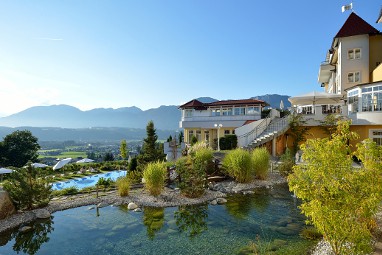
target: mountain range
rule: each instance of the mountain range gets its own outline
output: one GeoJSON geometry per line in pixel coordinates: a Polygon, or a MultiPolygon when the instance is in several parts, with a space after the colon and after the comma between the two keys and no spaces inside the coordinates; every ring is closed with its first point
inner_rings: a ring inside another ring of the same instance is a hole
{"type": "MultiPolygon", "coordinates": [[[[44,140],[54,139],[59,140],[79,140],[77,139],[92,140],[101,137],[104,139],[120,139],[118,132],[125,134],[128,132],[130,137],[121,139],[137,139],[144,136],[147,123],[151,120],[153,121],[157,130],[167,131],[163,135],[169,134],[178,129],[181,113],[177,106],[173,105],[167,106],[162,106],[144,111],[137,107],[125,107],[116,109],[108,108],[99,108],[86,111],[82,111],[75,107],[67,105],[53,105],[49,106],[35,106],[9,116],[0,118],[0,129],[0,138],[14,131],[16,126],[19,129],[27,129],[32,131],[32,133],[44,140]]],[[[282,99],[285,108],[290,107],[289,96],[284,95],[270,94],[252,98],[266,101],[272,108],[279,108],[282,99]]],[[[196,99],[206,104],[218,100],[210,97],[201,97],[196,99]]]]}

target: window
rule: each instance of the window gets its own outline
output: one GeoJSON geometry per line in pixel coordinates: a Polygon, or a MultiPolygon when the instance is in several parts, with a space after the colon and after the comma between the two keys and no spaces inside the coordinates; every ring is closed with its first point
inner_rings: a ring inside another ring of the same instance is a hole
{"type": "Polygon", "coordinates": [[[353,83],[360,82],[360,72],[349,72],[348,75],[348,81],[349,83],[353,83]]]}
{"type": "Polygon", "coordinates": [[[205,141],[208,142],[209,142],[209,138],[210,136],[209,131],[204,131],[205,137],[205,141]]]}
{"type": "Polygon", "coordinates": [[[227,135],[231,134],[230,133],[230,130],[224,130],[224,134],[227,135]]]}
{"type": "Polygon", "coordinates": [[[234,110],[234,114],[237,115],[245,115],[245,107],[236,107],[234,110]]]}
{"type": "Polygon", "coordinates": [[[300,113],[304,114],[308,114],[306,115],[313,114],[312,107],[313,106],[303,106],[302,108],[302,112],[300,113]]]}
{"type": "Polygon", "coordinates": [[[349,49],[348,52],[348,59],[360,59],[361,57],[361,50],[360,48],[357,48],[353,49],[349,49]]]}
{"type": "Polygon", "coordinates": [[[191,143],[192,137],[194,136],[194,132],[191,130],[189,131],[188,132],[188,143],[191,143]]]}
{"type": "Polygon", "coordinates": [[[232,114],[232,108],[223,108],[222,111],[222,115],[225,116],[231,116],[232,114]]]}
{"type": "Polygon", "coordinates": [[[379,86],[374,86],[362,88],[362,111],[382,111],[382,85],[377,85],[379,86]]]}
{"type": "Polygon", "coordinates": [[[192,117],[192,114],[193,110],[191,109],[186,109],[185,112],[185,117],[192,117]]]}
{"type": "Polygon", "coordinates": [[[201,132],[202,131],[198,130],[196,132],[196,137],[198,141],[201,141],[201,132]]]}
{"type": "Polygon", "coordinates": [[[260,113],[260,107],[256,106],[252,107],[248,107],[247,110],[247,115],[255,115],[260,113]]]}
{"type": "Polygon", "coordinates": [[[377,145],[382,146],[382,130],[370,130],[369,133],[369,137],[375,142],[376,142],[377,145]]]}
{"type": "Polygon", "coordinates": [[[212,109],[212,116],[220,116],[221,115],[221,111],[220,108],[218,109],[212,109]]]}
{"type": "Polygon", "coordinates": [[[359,90],[357,89],[349,92],[348,93],[348,108],[350,113],[354,113],[358,112],[358,108],[359,94],[359,90]]]}

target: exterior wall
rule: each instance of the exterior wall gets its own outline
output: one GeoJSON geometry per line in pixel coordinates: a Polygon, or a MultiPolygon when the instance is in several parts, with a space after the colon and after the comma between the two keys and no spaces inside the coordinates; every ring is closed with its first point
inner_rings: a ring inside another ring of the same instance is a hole
{"type": "Polygon", "coordinates": [[[375,129],[381,129],[382,131],[382,125],[351,125],[350,130],[357,133],[359,135],[359,139],[350,141],[350,143],[352,147],[351,149],[354,150],[356,149],[356,144],[368,138],[369,138],[370,132],[370,130],[375,129]]]}
{"type": "Polygon", "coordinates": [[[379,65],[379,71],[378,71],[374,73],[374,70],[378,67],[377,63],[382,63],[382,35],[375,35],[369,37],[369,45],[370,49],[369,57],[370,55],[369,62],[370,72],[372,72],[372,74],[370,78],[370,82],[381,81],[382,79],[382,65],[379,65]]]}
{"type": "Polygon", "coordinates": [[[340,75],[339,80],[339,88],[344,95],[345,91],[344,90],[357,84],[365,83],[369,83],[369,73],[370,75],[369,66],[369,35],[359,35],[355,36],[340,38],[339,56],[340,75]],[[348,49],[361,48],[361,59],[348,59],[348,49]],[[360,82],[354,83],[349,83],[347,79],[349,72],[357,72],[358,70],[360,73],[360,82]]]}
{"type": "Polygon", "coordinates": [[[224,126],[219,129],[215,128],[206,129],[198,128],[190,128],[184,129],[184,141],[187,145],[191,143],[190,136],[190,131],[192,131],[192,134],[197,137],[197,132],[200,132],[200,139],[198,139],[198,143],[200,141],[205,141],[209,143],[209,144],[213,144],[214,140],[218,137],[218,129],[219,131],[219,138],[225,136],[225,130],[229,131],[229,134],[234,134],[236,128],[232,127],[224,127],[224,126]]]}
{"type": "MultiPolygon", "coordinates": [[[[376,69],[375,68],[371,74],[371,82],[375,82],[382,81],[382,60],[381,63],[376,69]]],[[[382,46],[380,51],[382,52],[382,46]]]]}

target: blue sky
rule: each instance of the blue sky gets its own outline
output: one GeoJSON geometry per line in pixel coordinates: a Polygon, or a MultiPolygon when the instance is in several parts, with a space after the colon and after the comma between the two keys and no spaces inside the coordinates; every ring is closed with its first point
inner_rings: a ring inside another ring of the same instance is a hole
{"type": "MultiPolygon", "coordinates": [[[[225,0],[62,0],[1,0],[0,5],[0,116],[6,116],[36,105],[68,104],[83,110],[98,108],[113,108],[137,106],[144,110],[162,105],[178,105],[197,97],[208,96],[220,99],[242,99],[265,94],[283,94],[292,96],[315,90],[321,90],[317,80],[319,64],[323,61],[334,36],[346,20],[350,12],[341,13],[341,6],[351,2],[339,0],[306,1],[296,0],[283,1],[225,0]]],[[[353,1],[354,11],[378,30],[382,30],[382,24],[375,24],[382,3],[378,0],[353,1]]]]}

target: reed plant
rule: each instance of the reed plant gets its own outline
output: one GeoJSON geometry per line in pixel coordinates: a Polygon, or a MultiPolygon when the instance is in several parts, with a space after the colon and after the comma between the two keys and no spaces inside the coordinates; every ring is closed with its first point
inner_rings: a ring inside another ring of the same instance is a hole
{"type": "Polygon", "coordinates": [[[238,148],[227,153],[227,154],[223,160],[223,166],[227,172],[229,176],[233,177],[237,182],[244,183],[249,182],[253,179],[254,175],[254,171],[251,154],[248,151],[238,148]]]}
{"type": "Polygon", "coordinates": [[[253,150],[252,155],[252,159],[256,178],[263,180],[267,177],[269,169],[270,155],[267,149],[265,148],[257,148],[253,150]]]}
{"type": "Polygon", "coordinates": [[[122,196],[127,196],[129,195],[130,187],[130,180],[128,176],[122,176],[124,177],[119,177],[116,181],[117,190],[119,195],[122,196]]]}
{"type": "Polygon", "coordinates": [[[155,196],[159,195],[164,187],[165,181],[167,174],[167,172],[166,163],[162,162],[156,162],[154,163],[149,163],[144,170],[143,175],[143,177],[145,181],[145,187],[149,192],[151,195],[155,196]]]}

